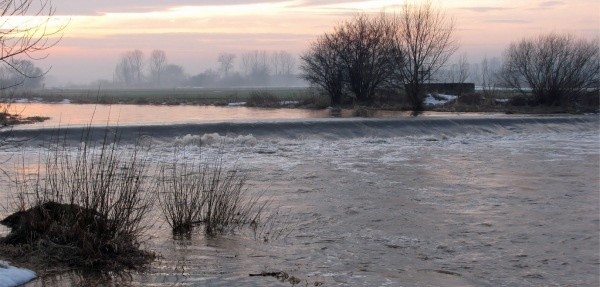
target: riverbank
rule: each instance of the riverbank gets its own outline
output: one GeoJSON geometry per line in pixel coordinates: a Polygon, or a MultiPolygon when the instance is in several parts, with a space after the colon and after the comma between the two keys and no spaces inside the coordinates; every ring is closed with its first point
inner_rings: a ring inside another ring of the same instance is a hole
{"type": "MultiPolygon", "coordinates": [[[[89,104],[98,105],[144,105],[167,106],[185,105],[194,106],[224,106],[270,108],[324,109],[330,106],[328,97],[311,88],[305,87],[246,87],[242,88],[187,88],[165,89],[112,89],[106,90],[74,89],[44,89],[28,91],[17,91],[7,98],[3,98],[5,102],[22,103],[89,104]]],[[[533,104],[530,98],[506,89],[499,89],[490,91],[478,91],[460,96],[446,95],[434,93],[428,94],[425,100],[424,111],[449,112],[478,112],[520,114],[548,114],[559,113],[564,114],[599,113],[599,107],[597,94],[591,93],[582,95],[578,101],[568,106],[542,106],[533,104]]],[[[356,116],[370,116],[373,111],[410,111],[410,107],[401,97],[389,95],[378,100],[368,105],[345,103],[342,108],[352,110],[356,116]]]]}

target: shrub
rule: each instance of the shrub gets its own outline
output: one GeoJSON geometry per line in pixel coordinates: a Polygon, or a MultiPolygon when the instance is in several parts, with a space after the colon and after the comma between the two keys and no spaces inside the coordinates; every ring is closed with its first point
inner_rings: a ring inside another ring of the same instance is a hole
{"type": "Polygon", "coordinates": [[[280,107],[280,100],[278,97],[267,91],[252,91],[249,97],[246,102],[246,106],[251,107],[280,107]]]}
{"type": "Polygon", "coordinates": [[[477,93],[466,93],[459,96],[458,95],[457,102],[458,104],[469,105],[480,105],[483,103],[483,99],[481,95],[477,93]]]}
{"type": "Polygon", "coordinates": [[[56,263],[61,265],[92,268],[97,267],[134,267],[141,262],[147,262],[154,256],[138,249],[141,237],[150,225],[143,220],[152,208],[152,186],[147,179],[148,158],[142,155],[140,146],[135,146],[131,152],[119,148],[119,142],[116,133],[111,135],[107,128],[104,138],[98,146],[94,144],[90,136],[86,136],[80,146],[73,148],[57,140],[33,174],[22,174],[15,179],[18,193],[18,212],[6,218],[4,223],[12,224],[12,232],[1,242],[16,245],[29,246],[31,254],[41,257],[50,264],[56,263]]]}
{"type": "Polygon", "coordinates": [[[229,231],[244,225],[258,225],[263,211],[270,201],[262,199],[262,193],[250,194],[245,186],[247,177],[246,173],[234,168],[226,171],[223,166],[223,160],[221,150],[213,159],[198,163],[181,163],[175,162],[171,165],[162,167],[159,178],[159,203],[166,221],[171,226],[174,233],[190,233],[194,225],[202,224],[206,235],[212,236],[229,231]]]}
{"type": "Polygon", "coordinates": [[[298,104],[301,107],[312,109],[323,109],[328,107],[331,106],[331,101],[329,97],[317,91],[311,91],[309,95],[301,99],[298,104]]]}
{"type": "Polygon", "coordinates": [[[510,97],[509,104],[512,106],[528,106],[530,105],[532,101],[529,97],[525,96],[515,96],[511,98],[510,97]]]}
{"type": "Polygon", "coordinates": [[[363,117],[367,118],[369,117],[373,117],[374,113],[372,110],[366,107],[362,106],[355,106],[353,110],[353,116],[356,117],[363,117]]]}

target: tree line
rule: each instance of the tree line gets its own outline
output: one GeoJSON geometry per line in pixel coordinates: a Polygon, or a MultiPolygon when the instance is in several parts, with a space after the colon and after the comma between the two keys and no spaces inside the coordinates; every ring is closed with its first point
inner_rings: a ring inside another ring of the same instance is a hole
{"type": "Polygon", "coordinates": [[[296,57],[285,51],[272,52],[257,50],[243,53],[239,56],[232,53],[220,53],[217,59],[218,69],[208,69],[198,74],[190,76],[186,74],[182,66],[168,63],[166,52],[161,50],[153,50],[147,59],[141,50],[131,50],[122,54],[115,68],[112,86],[120,87],[168,88],[184,86],[199,87],[224,87],[247,86],[289,86],[301,84],[301,79],[297,77],[296,57]]]}
{"type": "MultiPolygon", "coordinates": [[[[350,103],[371,104],[380,96],[392,94],[408,103],[411,109],[418,111],[423,109],[428,82],[439,81],[441,74],[446,73],[445,79],[455,83],[464,83],[470,75],[470,68],[465,56],[460,56],[456,64],[447,66],[449,59],[459,48],[455,36],[455,25],[453,20],[429,2],[404,4],[398,13],[381,13],[377,15],[360,13],[334,27],[332,32],[325,33],[312,42],[308,51],[303,54],[300,68],[304,79],[327,94],[333,106],[350,103]]],[[[511,44],[505,51],[501,68],[491,70],[487,57],[481,64],[480,83],[485,93],[498,86],[503,86],[520,92],[527,96],[532,95],[534,104],[551,105],[567,105],[586,93],[599,93],[599,56],[598,39],[592,40],[578,39],[570,35],[552,33],[511,44]]]]}

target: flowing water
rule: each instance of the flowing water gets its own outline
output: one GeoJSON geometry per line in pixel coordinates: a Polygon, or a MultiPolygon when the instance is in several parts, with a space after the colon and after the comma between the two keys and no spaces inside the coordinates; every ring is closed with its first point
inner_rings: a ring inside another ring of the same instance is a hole
{"type": "MultiPolygon", "coordinates": [[[[597,115],[585,116],[537,117],[500,116],[476,117],[432,117],[388,119],[289,119],[284,121],[220,123],[180,123],[173,125],[122,126],[124,145],[141,134],[153,145],[149,155],[155,162],[167,160],[177,147],[190,161],[217,151],[225,137],[224,155],[226,162],[234,162],[251,172],[250,190],[265,190],[279,209],[278,227],[287,231],[285,236],[262,241],[247,230],[217,238],[206,238],[199,232],[190,238],[173,238],[167,225],[159,221],[151,231],[145,247],[161,255],[146,272],[117,277],[100,278],[70,273],[39,279],[28,286],[106,285],[195,286],[292,286],[273,277],[255,277],[248,274],[283,271],[301,280],[300,286],[514,286],[598,286],[600,262],[600,165],[600,122],[597,115]]],[[[46,130],[15,130],[11,137],[30,139],[20,146],[0,149],[0,159],[15,162],[15,154],[34,157],[53,132],[46,130]]],[[[8,180],[3,178],[1,195],[6,199],[8,180]]],[[[68,130],[76,141],[80,131],[68,130]]],[[[0,215],[6,215],[8,210],[0,210],[0,215]]]]}

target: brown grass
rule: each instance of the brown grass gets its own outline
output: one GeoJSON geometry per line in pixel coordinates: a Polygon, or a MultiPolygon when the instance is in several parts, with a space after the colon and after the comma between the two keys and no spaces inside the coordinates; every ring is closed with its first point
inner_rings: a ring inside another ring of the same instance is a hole
{"type": "Polygon", "coordinates": [[[21,251],[21,257],[15,261],[41,260],[52,266],[87,268],[132,268],[143,262],[149,262],[154,256],[138,248],[143,234],[151,226],[143,219],[151,211],[153,200],[152,184],[148,184],[147,175],[148,162],[138,145],[128,152],[119,149],[118,134],[112,134],[107,129],[104,137],[97,146],[87,134],[80,146],[73,148],[58,139],[32,174],[22,173],[15,179],[17,191],[16,213],[6,218],[4,223],[12,227],[11,233],[0,241],[21,251]]]}
{"type": "Polygon", "coordinates": [[[247,174],[234,166],[232,169],[226,170],[223,163],[222,150],[220,150],[217,155],[213,158],[194,163],[181,163],[175,162],[171,165],[161,168],[159,183],[159,202],[165,219],[175,233],[189,233],[195,225],[202,225],[207,236],[214,236],[247,225],[257,225],[265,208],[271,201],[262,199],[263,193],[250,193],[246,187],[247,174]]]}

